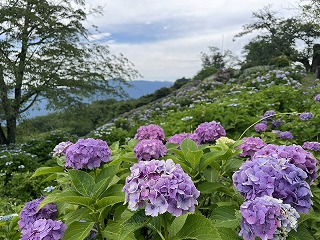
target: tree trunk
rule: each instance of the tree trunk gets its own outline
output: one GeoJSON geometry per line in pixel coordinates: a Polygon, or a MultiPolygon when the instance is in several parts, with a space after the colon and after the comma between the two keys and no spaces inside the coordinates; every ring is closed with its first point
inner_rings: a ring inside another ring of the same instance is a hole
{"type": "Polygon", "coordinates": [[[317,66],[320,66],[320,44],[314,44],[313,49],[313,57],[312,61],[311,72],[315,73],[316,71],[317,66]]]}
{"type": "Polygon", "coordinates": [[[14,144],[16,141],[16,122],[17,118],[15,116],[11,116],[11,117],[7,119],[7,144],[14,144]]]}
{"type": "Polygon", "coordinates": [[[2,128],[2,126],[0,126],[0,145],[5,144],[9,143],[7,141],[7,139],[2,128]]]}

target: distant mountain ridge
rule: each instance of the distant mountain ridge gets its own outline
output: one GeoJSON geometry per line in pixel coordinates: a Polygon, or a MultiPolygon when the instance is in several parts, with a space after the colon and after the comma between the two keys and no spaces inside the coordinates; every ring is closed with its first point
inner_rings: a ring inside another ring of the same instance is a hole
{"type": "MultiPolygon", "coordinates": [[[[166,87],[168,88],[172,86],[174,82],[164,81],[153,81],[141,80],[138,80],[134,81],[129,82],[132,86],[133,87],[129,87],[125,85],[121,85],[126,93],[128,93],[128,98],[136,99],[140,97],[145,95],[150,94],[161,88],[166,87]]],[[[52,111],[46,110],[47,101],[43,101],[38,103],[27,112],[27,118],[33,118],[33,117],[46,115],[50,113],[52,113],[52,111]]],[[[95,100],[104,100],[112,97],[105,95],[95,96],[95,100]]],[[[87,100],[89,101],[84,101],[89,103],[93,101],[91,100],[87,100]]]]}

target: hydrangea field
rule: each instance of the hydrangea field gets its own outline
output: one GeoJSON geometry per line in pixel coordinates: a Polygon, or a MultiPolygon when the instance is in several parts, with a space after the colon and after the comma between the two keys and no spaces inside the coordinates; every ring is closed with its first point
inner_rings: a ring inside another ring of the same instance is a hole
{"type": "Polygon", "coordinates": [[[267,239],[281,240],[320,239],[320,186],[318,176],[320,149],[319,135],[320,111],[320,90],[317,80],[307,84],[302,81],[304,73],[294,68],[272,70],[265,68],[257,68],[231,77],[226,73],[216,78],[209,78],[202,81],[193,81],[175,93],[158,101],[125,114],[94,131],[90,135],[79,138],[74,136],[59,134],[49,140],[26,144],[18,148],[4,148],[0,154],[2,167],[1,180],[10,186],[22,184],[28,179],[32,182],[22,191],[33,191],[32,198],[22,197],[25,202],[18,202],[19,197],[15,195],[4,185],[2,202],[3,208],[0,220],[0,239],[61,239],[160,240],[174,240],[185,239],[208,240],[242,239],[246,240],[267,239]],[[50,154],[42,154],[40,149],[51,145],[50,154]]]}

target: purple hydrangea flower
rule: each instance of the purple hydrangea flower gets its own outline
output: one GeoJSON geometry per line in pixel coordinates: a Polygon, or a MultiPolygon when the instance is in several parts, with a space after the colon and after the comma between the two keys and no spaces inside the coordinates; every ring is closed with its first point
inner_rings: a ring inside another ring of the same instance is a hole
{"type": "Polygon", "coordinates": [[[314,100],[318,102],[320,102],[320,94],[319,94],[315,96],[314,100]]]}
{"type": "Polygon", "coordinates": [[[128,203],[128,208],[134,211],[141,207],[145,206],[145,214],[155,217],[167,211],[174,216],[179,216],[188,212],[194,212],[195,207],[198,203],[196,199],[199,197],[200,193],[196,188],[189,175],[185,174],[179,164],[175,164],[171,159],[165,161],[161,160],[141,161],[135,164],[130,169],[132,174],[126,178],[126,182],[123,190],[125,193],[125,203],[128,203]]]}
{"type": "Polygon", "coordinates": [[[273,116],[277,113],[273,110],[269,110],[265,112],[263,116],[263,118],[265,118],[267,120],[272,120],[273,116]]]}
{"type": "Polygon", "coordinates": [[[303,112],[305,113],[301,113],[299,118],[301,119],[299,120],[305,121],[310,120],[315,116],[310,112],[303,112]]]}
{"type": "Polygon", "coordinates": [[[244,142],[238,146],[238,149],[242,149],[243,150],[242,153],[239,154],[239,156],[244,157],[252,157],[256,151],[266,146],[266,144],[261,138],[257,137],[247,137],[242,139],[244,142]]]}
{"type": "Polygon", "coordinates": [[[145,140],[145,139],[149,140],[152,139],[156,139],[164,142],[165,136],[163,129],[157,125],[153,124],[149,124],[151,125],[144,126],[140,126],[138,129],[136,134],[135,135],[134,139],[141,140],[145,140]]]}
{"type": "Polygon", "coordinates": [[[92,169],[100,167],[101,163],[110,161],[110,158],[112,153],[106,142],[99,139],[95,139],[90,138],[86,139],[80,139],[74,144],[68,147],[66,151],[66,162],[65,166],[70,167],[76,169],[92,169]]]}
{"type": "Polygon", "coordinates": [[[53,150],[53,156],[62,156],[66,154],[66,149],[73,144],[71,141],[66,141],[68,142],[62,142],[55,146],[55,148],[53,150]]]}
{"type": "Polygon", "coordinates": [[[257,237],[260,237],[262,239],[282,239],[281,236],[287,236],[292,229],[296,229],[298,225],[296,220],[300,217],[296,210],[288,204],[284,204],[281,200],[268,196],[262,196],[254,199],[250,201],[246,201],[241,205],[240,210],[242,216],[240,236],[243,236],[243,240],[253,240],[257,237]]]}
{"type": "Polygon", "coordinates": [[[176,134],[171,137],[167,140],[167,143],[177,144],[180,145],[182,141],[186,138],[187,138],[193,141],[198,145],[200,144],[200,140],[199,138],[196,134],[186,133],[179,133],[181,134],[176,134]]]}
{"type": "Polygon", "coordinates": [[[55,203],[49,203],[39,210],[38,209],[39,204],[43,201],[45,197],[41,197],[41,198],[36,199],[26,203],[21,212],[20,213],[20,220],[18,221],[19,227],[22,230],[26,228],[29,223],[33,224],[36,220],[41,219],[50,219],[54,220],[57,218],[58,214],[57,210],[56,205],[55,203]]]}
{"type": "Polygon", "coordinates": [[[277,145],[270,144],[259,150],[254,154],[254,158],[259,157],[266,157],[271,156],[275,158],[282,158],[286,160],[290,163],[293,164],[307,173],[309,183],[312,184],[318,176],[317,172],[318,170],[318,160],[310,153],[304,150],[301,146],[297,145],[293,145],[289,146],[281,145],[279,146],[277,145]]]}
{"type": "Polygon", "coordinates": [[[226,132],[222,125],[219,123],[215,121],[211,121],[213,122],[205,122],[200,124],[196,129],[194,133],[199,137],[201,143],[209,143],[214,141],[223,136],[226,136],[226,132]]]}
{"type": "Polygon", "coordinates": [[[49,219],[39,219],[32,223],[29,223],[26,228],[22,231],[22,235],[21,240],[39,240],[41,239],[46,240],[61,240],[67,227],[59,220],[57,221],[49,219]]]}
{"type": "Polygon", "coordinates": [[[276,128],[282,125],[283,123],[281,119],[275,119],[277,120],[273,120],[271,124],[272,128],[276,128]]]}
{"type": "Polygon", "coordinates": [[[256,124],[254,127],[255,131],[258,132],[263,132],[267,131],[268,127],[266,123],[261,123],[263,122],[256,124]]]}
{"type": "Polygon", "coordinates": [[[165,156],[167,152],[167,148],[166,147],[162,142],[162,141],[155,139],[151,139],[149,140],[142,140],[134,147],[134,151],[135,155],[139,161],[144,160],[148,161],[152,159],[157,159],[165,156]]]}
{"type": "Polygon", "coordinates": [[[305,149],[313,151],[320,151],[320,143],[318,142],[304,142],[302,147],[305,149]]]}
{"type": "Polygon", "coordinates": [[[252,200],[258,197],[269,196],[283,200],[284,203],[289,204],[297,210],[305,213],[309,212],[312,204],[311,197],[312,195],[309,184],[305,181],[307,174],[301,169],[283,159],[279,159],[271,157],[266,157],[264,158],[254,158],[250,161],[247,161],[241,165],[240,169],[233,174],[233,182],[235,187],[246,200],[252,200]]]}
{"type": "Polygon", "coordinates": [[[273,130],[272,132],[276,133],[278,138],[283,139],[293,139],[293,136],[291,132],[287,131],[283,131],[273,130]]]}

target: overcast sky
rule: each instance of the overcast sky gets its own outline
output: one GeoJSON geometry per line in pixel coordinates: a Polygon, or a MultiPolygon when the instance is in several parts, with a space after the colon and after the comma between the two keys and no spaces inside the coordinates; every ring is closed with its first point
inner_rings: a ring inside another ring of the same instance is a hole
{"type": "Polygon", "coordinates": [[[267,5],[272,5],[272,9],[278,11],[281,16],[289,16],[295,13],[287,10],[297,3],[292,0],[241,0],[108,0],[104,1],[96,0],[90,0],[93,5],[104,2],[104,16],[89,16],[91,23],[97,25],[100,32],[91,37],[97,41],[108,44],[112,53],[121,53],[132,62],[143,77],[141,79],[153,81],[174,81],[182,77],[191,78],[201,69],[200,52],[208,52],[208,46],[215,46],[222,50],[228,49],[240,57],[242,48],[248,41],[251,36],[242,37],[233,42],[233,37],[242,30],[242,26],[251,22],[252,12],[257,11],[267,5]]]}

